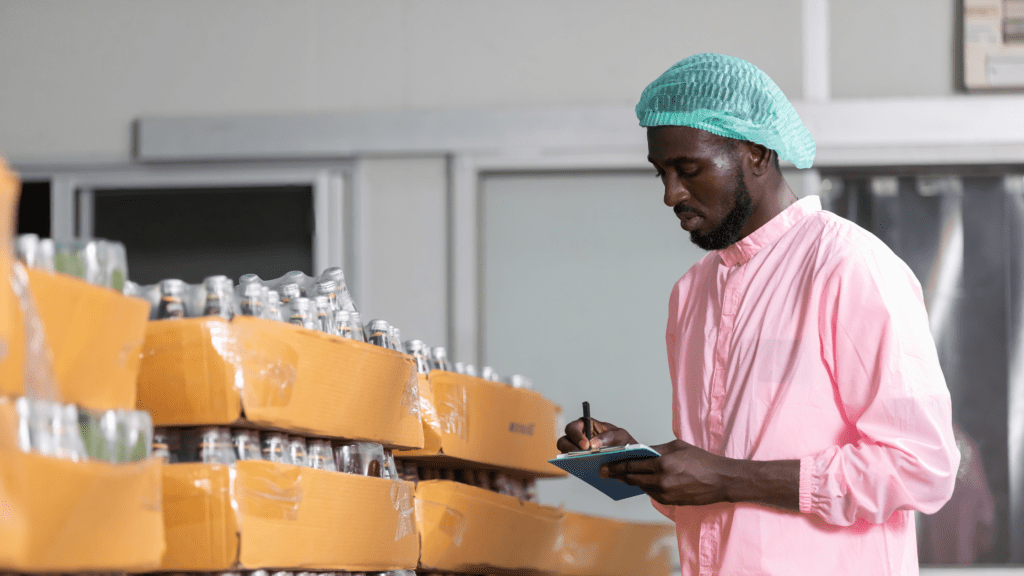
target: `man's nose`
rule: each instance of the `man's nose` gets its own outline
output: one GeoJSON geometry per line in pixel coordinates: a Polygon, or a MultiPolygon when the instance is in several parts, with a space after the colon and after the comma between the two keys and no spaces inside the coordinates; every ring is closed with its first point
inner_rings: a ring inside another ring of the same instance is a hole
{"type": "Polygon", "coordinates": [[[670,207],[674,207],[680,203],[688,200],[690,196],[687,189],[675,175],[670,172],[663,177],[663,181],[665,189],[664,196],[664,204],[670,207]]]}

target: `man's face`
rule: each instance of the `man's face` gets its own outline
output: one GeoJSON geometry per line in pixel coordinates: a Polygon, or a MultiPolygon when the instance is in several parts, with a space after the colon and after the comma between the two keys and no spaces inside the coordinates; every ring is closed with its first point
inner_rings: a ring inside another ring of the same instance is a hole
{"type": "Polygon", "coordinates": [[[753,211],[752,199],[745,183],[740,147],[733,141],[691,127],[662,126],[648,128],[649,161],[653,164],[665,187],[664,201],[680,219],[682,228],[690,233],[692,242],[704,250],[720,250],[736,242],[750,232],[744,230],[753,211]]]}

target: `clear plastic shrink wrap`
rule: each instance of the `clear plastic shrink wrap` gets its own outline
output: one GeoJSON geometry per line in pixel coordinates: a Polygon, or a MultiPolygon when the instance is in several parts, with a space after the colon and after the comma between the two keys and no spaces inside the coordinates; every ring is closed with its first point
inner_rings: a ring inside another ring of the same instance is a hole
{"type": "Polygon", "coordinates": [[[396,453],[400,458],[426,461],[431,458],[453,458],[469,464],[481,464],[487,467],[505,469],[534,477],[565,477],[565,472],[547,463],[558,454],[555,442],[560,408],[537,392],[472,376],[434,369],[427,375],[419,374],[420,410],[423,419],[424,448],[396,453]]]}
{"type": "Polygon", "coordinates": [[[420,419],[415,364],[411,358],[398,352],[300,326],[237,314],[230,320],[213,316],[149,322],[138,381],[138,406],[150,412],[157,426],[249,425],[286,430],[300,434],[376,442],[393,447],[416,448],[423,446],[423,433],[420,419]]]}
{"type": "Polygon", "coordinates": [[[180,463],[164,467],[164,502],[167,548],[160,571],[214,571],[276,567],[316,570],[374,571],[416,568],[419,548],[414,516],[414,485],[398,479],[375,478],[263,460],[242,460],[232,464],[180,463]]]}
{"type": "Polygon", "coordinates": [[[338,442],[336,458],[332,450],[332,442],[275,432],[221,427],[182,428],[157,428],[157,453],[172,465],[165,467],[165,520],[169,546],[161,567],[165,570],[217,570],[271,566],[328,570],[390,569],[416,566],[418,546],[413,515],[413,485],[400,479],[389,451],[376,443],[338,442]]]}
{"type": "Polygon", "coordinates": [[[567,511],[562,520],[559,536],[555,543],[550,572],[568,576],[669,576],[675,568],[677,543],[674,525],[667,523],[651,523],[631,522],[592,516],[567,511]]]}
{"type": "Polygon", "coordinates": [[[419,481],[416,490],[416,521],[421,541],[419,566],[422,570],[478,573],[520,571],[515,573],[546,573],[554,564],[554,543],[558,541],[564,512],[560,509],[540,505],[465,484],[442,480],[419,481]]]}

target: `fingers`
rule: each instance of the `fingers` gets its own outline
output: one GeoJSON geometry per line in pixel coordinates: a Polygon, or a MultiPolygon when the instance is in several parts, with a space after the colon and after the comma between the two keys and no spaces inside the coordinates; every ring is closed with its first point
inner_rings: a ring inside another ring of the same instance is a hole
{"type": "Polygon", "coordinates": [[[634,470],[630,467],[639,465],[643,461],[624,461],[606,465],[601,468],[599,475],[600,477],[613,479],[621,481],[629,485],[638,487],[646,492],[651,493],[658,492],[661,488],[662,474],[648,470],[640,471],[634,470]]]}
{"type": "Polygon", "coordinates": [[[580,451],[581,449],[578,445],[574,444],[568,437],[564,436],[557,441],[557,446],[558,450],[562,453],[574,452],[575,451],[580,451]]]}
{"type": "Polygon", "coordinates": [[[594,419],[591,419],[593,437],[588,440],[585,435],[584,430],[584,423],[582,419],[578,419],[571,422],[566,426],[564,438],[572,445],[577,447],[566,451],[590,450],[606,446],[621,445],[615,443],[615,436],[608,434],[620,429],[611,424],[594,419]]]}
{"type": "Polygon", "coordinates": [[[633,460],[626,460],[610,463],[602,467],[602,477],[620,479],[628,475],[651,475],[661,473],[661,466],[657,458],[649,458],[651,459],[633,460]]]}
{"type": "Polygon", "coordinates": [[[609,425],[607,429],[599,434],[595,435],[591,440],[591,445],[595,448],[603,446],[622,446],[628,444],[636,444],[636,441],[626,430],[609,425]]]}
{"type": "Polygon", "coordinates": [[[590,450],[610,446],[618,446],[637,443],[627,431],[605,422],[591,418],[593,436],[588,441],[584,432],[584,423],[582,419],[578,419],[569,423],[565,429],[565,436],[559,439],[557,445],[559,450],[564,453],[573,451],[590,450]]]}
{"type": "Polygon", "coordinates": [[[565,429],[565,435],[558,441],[558,448],[564,452],[586,450],[590,450],[591,446],[590,442],[586,437],[584,433],[584,424],[581,418],[569,423],[565,429]],[[565,445],[569,449],[563,449],[563,440],[565,440],[565,445]]]}
{"type": "Polygon", "coordinates": [[[660,484],[661,480],[660,476],[649,474],[630,474],[615,478],[629,485],[638,487],[648,494],[652,494],[659,493],[662,488],[660,484]]]}

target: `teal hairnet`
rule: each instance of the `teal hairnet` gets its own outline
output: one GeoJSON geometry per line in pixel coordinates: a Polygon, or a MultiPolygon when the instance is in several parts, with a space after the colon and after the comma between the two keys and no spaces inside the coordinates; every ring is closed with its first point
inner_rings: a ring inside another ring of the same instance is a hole
{"type": "Polygon", "coordinates": [[[813,163],[816,150],[815,142],[781,89],[762,71],[752,64],[739,58],[711,53],[704,53],[689,57],[675,64],[645,89],[635,110],[641,126],[647,127],[667,125],[692,127],[725,137],[757,143],[775,151],[780,158],[791,161],[797,168],[809,168],[813,163]]]}

